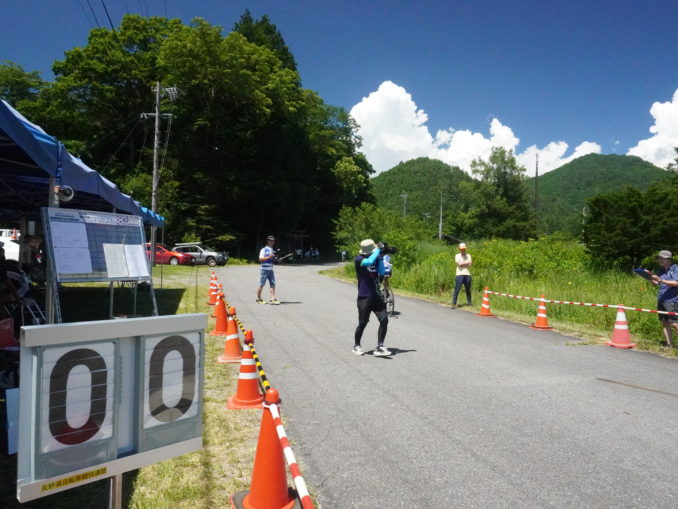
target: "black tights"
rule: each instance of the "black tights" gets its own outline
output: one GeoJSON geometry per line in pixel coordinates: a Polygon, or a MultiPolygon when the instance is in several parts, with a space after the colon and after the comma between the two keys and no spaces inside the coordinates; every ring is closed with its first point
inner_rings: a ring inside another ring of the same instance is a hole
{"type": "Polygon", "coordinates": [[[355,332],[355,345],[360,346],[362,336],[365,328],[369,321],[370,313],[373,312],[379,321],[378,338],[378,346],[383,346],[387,332],[388,324],[388,314],[383,300],[378,297],[359,297],[357,301],[359,316],[359,322],[355,332]]]}

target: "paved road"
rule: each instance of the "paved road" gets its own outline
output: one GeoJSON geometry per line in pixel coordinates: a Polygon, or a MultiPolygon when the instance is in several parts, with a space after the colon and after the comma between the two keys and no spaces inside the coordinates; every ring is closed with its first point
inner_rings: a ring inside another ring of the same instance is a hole
{"type": "MultiPolygon", "coordinates": [[[[351,353],[357,316],[355,286],[318,275],[319,266],[276,266],[281,306],[255,304],[257,266],[219,268],[218,274],[228,300],[236,306],[239,318],[254,331],[258,352],[272,385],[280,390],[287,431],[307,482],[323,508],[360,508],[627,507],[678,508],[678,361],[646,353],[601,346],[575,345],[576,340],[550,331],[535,331],[528,327],[418,300],[397,297],[396,308],[401,314],[390,321],[386,344],[394,353],[392,357],[356,356],[351,353]]],[[[375,347],[377,326],[373,317],[364,334],[363,347],[375,347]]]]}

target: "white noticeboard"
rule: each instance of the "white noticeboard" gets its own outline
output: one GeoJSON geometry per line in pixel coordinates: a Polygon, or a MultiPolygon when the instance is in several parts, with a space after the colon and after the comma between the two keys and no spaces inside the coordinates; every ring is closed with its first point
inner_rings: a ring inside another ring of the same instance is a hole
{"type": "Polygon", "coordinates": [[[22,327],[21,350],[20,413],[17,497],[21,503],[105,478],[202,448],[202,397],[204,374],[204,332],[208,317],[203,314],[191,314],[90,322],[22,327]]]}
{"type": "Polygon", "coordinates": [[[142,219],[138,216],[81,210],[53,208],[44,208],[43,216],[46,236],[50,239],[46,244],[54,262],[56,278],[60,282],[111,281],[149,279],[150,273],[145,248],[145,239],[142,219]]]}

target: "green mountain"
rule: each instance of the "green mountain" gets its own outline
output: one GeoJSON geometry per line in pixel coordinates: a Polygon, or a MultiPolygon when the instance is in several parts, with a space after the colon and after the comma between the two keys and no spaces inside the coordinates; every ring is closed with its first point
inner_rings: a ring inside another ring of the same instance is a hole
{"type": "Polygon", "coordinates": [[[459,182],[472,180],[468,174],[456,167],[452,167],[440,161],[427,158],[420,158],[403,162],[371,179],[372,187],[379,207],[399,212],[403,212],[405,208],[408,215],[414,214],[423,219],[438,222],[441,198],[445,215],[458,211],[460,202],[459,187],[459,182]]]}
{"type": "MultiPolygon", "coordinates": [[[[597,194],[615,192],[626,186],[632,186],[644,191],[649,185],[666,177],[668,172],[635,156],[589,154],[576,159],[536,179],[538,223],[540,232],[549,233],[557,231],[568,231],[578,234],[581,230],[582,216],[585,212],[584,208],[587,200],[597,194]]],[[[530,203],[534,204],[535,188],[535,178],[531,177],[526,183],[530,203]]]]}

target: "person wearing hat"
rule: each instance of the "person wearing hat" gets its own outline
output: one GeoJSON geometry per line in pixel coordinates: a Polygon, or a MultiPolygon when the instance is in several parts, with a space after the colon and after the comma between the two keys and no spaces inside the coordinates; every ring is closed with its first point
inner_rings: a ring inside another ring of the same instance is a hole
{"type": "Polygon", "coordinates": [[[379,278],[384,275],[385,271],[380,247],[371,239],[361,240],[359,253],[354,259],[358,290],[357,302],[358,312],[358,325],[355,331],[353,353],[360,356],[365,353],[361,346],[361,339],[371,313],[375,314],[379,322],[377,337],[377,346],[373,352],[374,356],[390,356],[392,352],[385,348],[384,343],[388,325],[388,314],[384,300],[379,288],[379,278]]]}
{"type": "Polygon", "coordinates": [[[464,286],[467,300],[468,307],[472,305],[471,290],[471,282],[472,280],[469,268],[472,266],[472,258],[466,251],[467,247],[465,243],[459,243],[459,252],[455,256],[456,269],[455,286],[452,299],[452,309],[456,308],[458,296],[462,286],[464,286]]]}
{"type": "MultiPolygon", "coordinates": [[[[661,267],[658,274],[652,276],[652,284],[659,287],[658,294],[657,310],[678,313],[678,266],[673,261],[673,256],[671,252],[667,250],[660,250],[656,258],[661,267]]],[[[658,314],[658,318],[662,322],[663,328],[663,333],[669,347],[673,346],[672,336],[675,329],[678,333],[678,315],[658,314]]]]}
{"type": "Polygon", "coordinates": [[[266,240],[266,245],[260,250],[259,259],[261,263],[260,280],[257,292],[256,303],[265,304],[261,297],[262,290],[267,280],[269,281],[270,297],[269,304],[277,305],[281,303],[276,298],[275,290],[276,284],[273,266],[276,256],[273,246],[274,246],[276,239],[273,235],[269,235],[266,240]]]}

